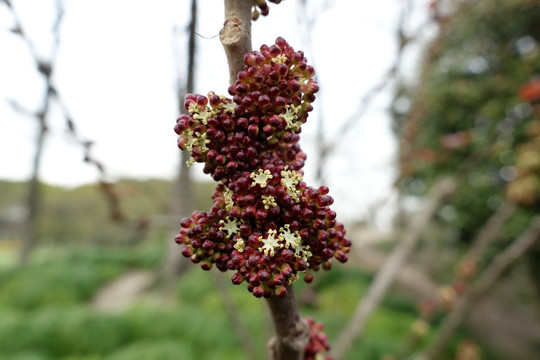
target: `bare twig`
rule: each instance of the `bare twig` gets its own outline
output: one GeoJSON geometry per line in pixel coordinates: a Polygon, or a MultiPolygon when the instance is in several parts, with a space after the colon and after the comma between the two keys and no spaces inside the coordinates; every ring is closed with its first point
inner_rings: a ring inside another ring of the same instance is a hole
{"type": "MultiPolygon", "coordinates": [[[[176,89],[179,113],[187,113],[184,104],[186,94],[194,92],[195,74],[196,33],[197,21],[197,0],[192,0],[190,12],[191,19],[187,28],[188,35],[187,58],[187,68],[182,67],[185,65],[180,61],[184,58],[186,51],[178,47],[176,41],[173,46],[174,59],[177,71],[176,76],[177,80],[176,89]]],[[[189,152],[181,151],[179,161],[179,171],[174,183],[172,209],[173,213],[178,217],[188,217],[192,210],[193,200],[193,188],[191,170],[186,164],[190,157],[189,152]]],[[[165,280],[163,284],[165,290],[171,290],[174,281],[188,268],[189,261],[177,249],[175,242],[168,241],[163,269],[163,273],[165,280]]],[[[173,31],[176,39],[178,29],[174,28],[173,31]]]]}
{"type": "Polygon", "coordinates": [[[535,217],[526,231],[521,234],[515,241],[495,257],[495,258],[464,295],[457,302],[454,308],[442,323],[433,341],[427,348],[418,358],[424,360],[431,360],[438,359],[441,352],[443,350],[451,336],[473,308],[473,306],[479,298],[487,293],[495,284],[497,279],[501,276],[503,272],[526,252],[540,238],[540,217],[535,217]]]}
{"type": "Polygon", "coordinates": [[[504,202],[490,218],[482,229],[474,241],[469,250],[460,263],[463,264],[472,262],[473,263],[477,263],[480,257],[484,252],[486,248],[498,238],[501,228],[509,217],[514,213],[516,208],[515,204],[508,202],[504,202]]]}
{"type": "Polygon", "coordinates": [[[377,307],[397,275],[403,264],[417,243],[423,230],[426,226],[444,198],[450,195],[455,191],[456,185],[455,181],[450,179],[444,179],[438,183],[432,188],[427,203],[421,211],[413,220],[409,229],[404,236],[391,253],[382,267],[377,273],[367,292],[366,296],[360,300],[351,320],[340,336],[334,348],[333,355],[334,359],[338,360],[342,358],[355,339],[361,335],[363,331],[368,318],[377,307]]]}
{"type": "Polygon", "coordinates": [[[39,211],[40,202],[39,181],[39,173],[45,140],[48,129],[46,121],[50,106],[50,100],[57,93],[53,87],[51,78],[59,44],[59,31],[61,22],[63,18],[63,9],[61,1],[57,1],[57,12],[55,22],[53,28],[54,40],[49,61],[45,62],[40,59],[32,42],[25,32],[19,17],[12,5],[10,1],[4,0],[15,22],[15,27],[12,32],[20,36],[27,45],[34,60],[38,71],[43,75],[46,85],[41,108],[35,116],[39,124],[39,128],[33,160],[32,173],[29,183],[27,203],[28,209],[25,229],[20,256],[20,264],[23,265],[27,262],[34,245],[36,234],[35,222],[39,211]]]}
{"type": "MultiPolygon", "coordinates": [[[[509,202],[504,202],[490,218],[485,224],[480,232],[473,242],[468,252],[462,258],[459,263],[458,272],[455,277],[455,281],[469,281],[476,271],[477,264],[487,247],[498,239],[501,228],[514,212],[517,206],[509,202]]],[[[411,347],[418,339],[415,333],[415,327],[412,326],[408,334],[404,337],[404,341],[402,345],[398,350],[396,355],[400,358],[409,351],[411,347]]],[[[420,314],[415,322],[419,323],[424,321],[429,322],[428,314],[420,314]]],[[[430,297],[436,297],[436,289],[432,289],[430,297]]],[[[455,302],[446,306],[455,306],[455,302]]]]}
{"type": "MultiPolygon", "coordinates": [[[[38,71],[45,79],[46,87],[41,108],[35,116],[39,123],[40,131],[36,140],[36,150],[33,162],[33,174],[30,182],[29,199],[34,199],[29,202],[29,219],[34,218],[37,207],[38,197],[37,193],[39,180],[37,174],[40,167],[44,143],[47,131],[47,117],[52,100],[56,100],[64,115],[68,132],[84,150],[84,161],[95,166],[100,174],[100,187],[109,205],[109,213],[112,220],[124,220],[124,215],[120,208],[120,201],[114,185],[106,180],[105,168],[102,163],[92,156],[90,151],[93,142],[84,138],[77,132],[74,120],[54,85],[52,79],[56,62],[56,58],[60,44],[60,28],[63,18],[64,12],[62,0],[56,0],[57,13],[53,27],[53,36],[54,40],[49,59],[45,61],[40,58],[33,42],[24,30],[18,14],[9,0],[3,0],[10,11],[15,23],[13,33],[21,37],[26,44],[34,60],[38,71]]],[[[14,101],[9,101],[15,110],[28,114],[14,101]]],[[[24,249],[27,245],[23,245],[22,263],[28,255],[24,249]]],[[[29,234],[33,232],[30,225],[27,230],[29,234]]]]}

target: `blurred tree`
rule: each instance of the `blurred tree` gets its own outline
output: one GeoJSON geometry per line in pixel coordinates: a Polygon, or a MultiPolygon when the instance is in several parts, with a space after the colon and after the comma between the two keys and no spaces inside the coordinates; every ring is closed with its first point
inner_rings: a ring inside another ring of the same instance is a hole
{"type": "Polygon", "coordinates": [[[531,154],[524,147],[534,129],[538,128],[539,118],[535,117],[531,100],[522,95],[536,94],[533,80],[540,74],[540,5],[534,0],[492,0],[467,2],[455,0],[442,1],[436,0],[431,3],[432,15],[439,25],[439,32],[427,49],[418,84],[412,88],[405,86],[398,91],[394,105],[394,125],[400,140],[400,177],[397,183],[403,193],[409,195],[421,195],[440,177],[446,174],[458,174],[462,183],[450,203],[453,211],[439,218],[447,225],[459,230],[461,241],[469,242],[495,210],[507,200],[522,205],[500,235],[506,240],[516,237],[533,214],[538,211],[540,203],[540,178],[528,177],[520,183],[515,182],[524,177],[521,164],[525,161],[523,153],[531,154]],[[405,111],[399,105],[405,102],[413,104],[405,111]]]}
{"type": "MultiPolygon", "coordinates": [[[[183,114],[188,113],[183,105],[186,94],[194,92],[195,72],[196,35],[197,17],[197,0],[192,0],[190,10],[191,17],[187,30],[188,35],[187,58],[187,65],[186,69],[179,69],[177,73],[177,96],[179,112],[183,114]],[[181,75],[185,73],[185,77],[181,75]]],[[[173,213],[178,217],[186,217],[190,215],[193,210],[193,182],[191,174],[191,169],[186,165],[190,157],[186,152],[180,152],[180,156],[179,171],[174,183],[173,195],[171,204],[173,213]]],[[[168,243],[164,267],[164,275],[167,280],[167,285],[171,285],[174,280],[186,269],[187,261],[178,250],[174,242],[170,241],[168,243]]],[[[176,60],[180,61],[180,54],[176,60]]],[[[182,57],[185,51],[181,51],[182,57]]]]}

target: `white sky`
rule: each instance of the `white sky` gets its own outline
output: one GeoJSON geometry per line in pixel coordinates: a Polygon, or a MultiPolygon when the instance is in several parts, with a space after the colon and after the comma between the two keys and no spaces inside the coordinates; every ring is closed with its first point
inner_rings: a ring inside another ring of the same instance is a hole
{"type": "MultiPolygon", "coordinates": [[[[186,28],[191,0],[66,0],[64,20],[61,29],[61,40],[53,81],[73,117],[79,134],[95,142],[92,154],[103,163],[112,180],[122,177],[150,178],[171,178],[177,170],[179,154],[173,129],[178,112],[175,92],[176,74],[173,44],[179,44],[184,51],[187,37],[173,39],[173,27],[186,28]]],[[[264,43],[271,44],[281,35],[297,50],[304,50],[309,60],[314,58],[321,88],[319,100],[314,103],[315,110],[303,129],[301,144],[307,155],[306,182],[313,185],[316,156],[314,142],[318,115],[324,115],[326,137],[340,139],[339,145],[328,161],[327,180],[336,202],[334,206],[342,219],[362,218],[370,207],[390,197],[396,146],[390,128],[390,120],[387,111],[391,97],[391,88],[376,99],[369,110],[347,134],[336,134],[339,125],[352,114],[362,96],[376,84],[393,61],[396,49],[395,31],[402,0],[361,1],[308,0],[309,10],[319,14],[312,35],[313,53],[306,47],[305,24],[299,14],[299,1],[287,0],[278,5],[270,4],[270,15],[255,22],[252,30],[254,50],[264,43]]],[[[25,43],[8,31],[13,22],[4,4],[0,5],[0,179],[23,180],[30,176],[37,126],[36,120],[13,111],[6,99],[14,100],[31,111],[39,110],[43,99],[44,84],[25,43]]],[[[67,135],[65,122],[58,108],[54,107],[48,119],[50,128],[40,173],[42,181],[65,186],[73,186],[96,181],[99,175],[94,167],[82,162],[83,152],[67,135]]],[[[225,56],[218,38],[206,39],[198,37],[196,92],[205,94],[210,90],[226,94],[228,79],[225,56]]],[[[52,39],[51,30],[55,15],[55,0],[12,0],[26,31],[34,41],[40,55],[47,59],[52,39]]],[[[219,0],[199,0],[198,33],[207,36],[217,35],[223,22],[223,2],[219,0]]],[[[425,20],[426,0],[417,0],[410,26],[413,30],[425,20]]],[[[413,72],[417,49],[410,49],[404,72],[413,72]]]]}

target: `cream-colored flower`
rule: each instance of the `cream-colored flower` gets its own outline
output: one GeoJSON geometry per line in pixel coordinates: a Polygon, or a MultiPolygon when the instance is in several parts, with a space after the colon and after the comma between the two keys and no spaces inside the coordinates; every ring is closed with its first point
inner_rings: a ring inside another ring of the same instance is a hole
{"type": "Polygon", "coordinates": [[[268,210],[269,208],[277,206],[277,204],[274,197],[271,195],[262,195],[262,200],[264,207],[264,208],[268,210]]]}
{"type": "Polygon", "coordinates": [[[280,115],[286,122],[287,125],[286,125],[285,129],[289,130],[289,129],[293,131],[293,132],[297,131],[300,127],[302,122],[298,121],[297,122],[298,116],[298,114],[301,108],[300,106],[296,106],[286,105],[285,107],[286,111],[285,113],[280,115]]]}
{"type": "Polygon", "coordinates": [[[290,230],[290,226],[291,225],[287,224],[282,228],[280,230],[280,238],[285,241],[284,247],[289,248],[295,249],[301,244],[301,240],[298,231],[292,232],[290,230]]]}
{"type": "Polygon", "coordinates": [[[259,169],[258,170],[251,173],[250,176],[253,180],[252,186],[259,185],[262,187],[266,187],[267,183],[268,180],[272,179],[272,176],[269,170],[265,170],[259,169]]]}
{"type": "Polygon", "coordinates": [[[221,230],[226,231],[228,236],[229,237],[230,237],[235,234],[239,231],[239,222],[235,219],[231,219],[227,217],[227,221],[226,223],[223,219],[219,222],[224,225],[221,228],[221,230]]]}
{"type": "Polygon", "coordinates": [[[277,233],[276,230],[269,230],[267,236],[266,240],[261,236],[259,237],[259,241],[260,241],[264,244],[258,249],[263,253],[268,256],[274,256],[275,252],[275,249],[278,249],[284,246],[279,242],[279,237],[276,237],[277,233]]]}

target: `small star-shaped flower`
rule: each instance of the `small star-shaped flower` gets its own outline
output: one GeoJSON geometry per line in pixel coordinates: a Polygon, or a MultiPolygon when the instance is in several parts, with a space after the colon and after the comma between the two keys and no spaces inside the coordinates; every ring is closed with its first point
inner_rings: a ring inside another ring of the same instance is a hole
{"type": "Polygon", "coordinates": [[[205,133],[201,133],[197,132],[195,133],[196,137],[194,144],[195,143],[204,154],[206,152],[210,149],[205,145],[211,142],[207,138],[207,134],[205,133]]]}
{"type": "Polygon", "coordinates": [[[233,200],[232,199],[233,192],[228,188],[225,188],[223,195],[223,199],[225,203],[225,206],[226,210],[230,211],[233,208],[234,204],[233,200]]]}
{"type": "Polygon", "coordinates": [[[267,183],[268,180],[273,178],[269,170],[265,170],[259,169],[258,170],[257,172],[253,172],[249,175],[253,180],[252,186],[259,185],[262,187],[266,187],[267,183]]]}
{"type": "Polygon", "coordinates": [[[280,230],[281,233],[279,237],[285,241],[285,247],[287,248],[291,248],[296,249],[301,243],[300,237],[299,236],[298,231],[292,232],[290,230],[290,226],[291,225],[287,224],[282,228],[280,230]]]}
{"type": "Polygon", "coordinates": [[[186,138],[186,140],[185,147],[187,151],[191,152],[193,148],[194,145],[196,145],[197,141],[196,137],[193,136],[194,134],[192,130],[187,130],[189,131],[185,131],[183,134],[186,138]]]}
{"type": "Polygon", "coordinates": [[[262,195],[263,202],[264,206],[265,209],[269,209],[269,208],[277,206],[277,204],[274,197],[271,195],[262,195]]]}
{"type": "Polygon", "coordinates": [[[280,54],[270,60],[274,63],[278,65],[281,64],[286,63],[287,59],[287,56],[284,54],[280,54]]]}
{"type": "Polygon", "coordinates": [[[285,105],[286,112],[280,116],[285,120],[287,124],[285,128],[290,130],[295,131],[299,129],[301,125],[298,121],[296,121],[298,118],[298,113],[300,109],[300,106],[296,107],[289,105],[285,105]]]}
{"type": "Polygon", "coordinates": [[[229,113],[234,114],[236,106],[237,106],[235,102],[234,101],[230,101],[230,102],[223,103],[222,107],[223,107],[225,113],[229,113]]]}
{"type": "Polygon", "coordinates": [[[294,171],[289,170],[285,170],[281,172],[282,179],[281,177],[281,184],[285,187],[287,192],[295,201],[300,201],[298,196],[300,192],[296,186],[298,182],[302,180],[302,175],[294,171]]]}
{"type": "Polygon", "coordinates": [[[259,239],[263,244],[263,246],[259,248],[259,250],[268,256],[274,256],[276,248],[280,248],[284,246],[279,242],[279,238],[280,237],[276,238],[277,233],[276,230],[270,230],[269,229],[268,234],[266,239],[264,239],[260,235],[259,239]]]}
{"type": "Polygon", "coordinates": [[[308,258],[312,257],[312,253],[309,250],[309,245],[303,246],[302,244],[298,244],[298,245],[295,250],[295,255],[297,258],[301,258],[303,260],[307,262],[308,260],[308,258]]]}
{"type": "Polygon", "coordinates": [[[226,223],[222,220],[219,222],[223,224],[222,230],[227,232],[229,237],[239,231],[239,224],[237,220],[233,219],[228,219],[228,221],[226,223]]]}
{"type": "Polygon", "coordinates": [[[202,109],[200,107],[198,112],[193,114],[193,118],[199,120],[205,125],[207,124],[207,120],[211,117],[211,113],[206,107],[202,109]]]}
{"type": "Polygon", "coordinates": [[[240,237],[239,236],[234,246],[234,248],[238,250],[238,252],[242,253],[243,252],[245,247],[245,243],[243,239],[240,237]]]}

